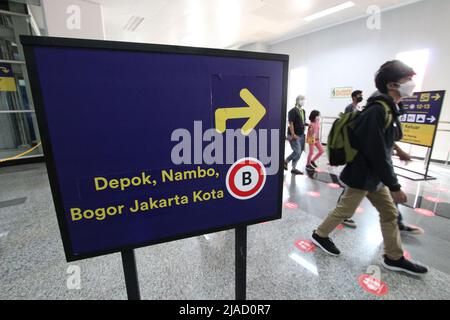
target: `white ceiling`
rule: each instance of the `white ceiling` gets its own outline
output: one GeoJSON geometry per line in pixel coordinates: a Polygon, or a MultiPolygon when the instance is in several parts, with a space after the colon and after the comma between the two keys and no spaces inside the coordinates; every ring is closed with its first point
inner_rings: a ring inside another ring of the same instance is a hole
{"type": "Polygon", "coordinates": [[[346,0],[90,0],[102,5],[106,39],[152,43],[222,48],[237,48],[243,45],[256,42],[271,43],[354,19],[365,16],[367,7],[375,4],[383,10],[408,4],[417,1],[411,0],[352,0],[356,5],[351,8],[311,22],[305,22],[304,17],[317,12],[346,2],[346,0]],[[144,19],[134,31],[124,30],[125,25],[133,15],[144,19]]]}

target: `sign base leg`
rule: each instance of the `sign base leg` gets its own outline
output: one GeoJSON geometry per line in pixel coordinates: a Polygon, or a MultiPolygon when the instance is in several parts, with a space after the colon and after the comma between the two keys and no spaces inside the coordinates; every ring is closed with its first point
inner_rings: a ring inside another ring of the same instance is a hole
{"type": "Polygon", "coordinates": [[[140,294],[138,278],[137,271],[135,256],[133,248],[130,250],[125,250],[121,251],[123,268],[128,299],[129,300],[140,300],[140,294]]]}
{"type": "Polygon", "coordinates": [[[246,274],[247,242],[247,225],[242,227],[237,227],[235,230],[235,273],[235,300],[246,300],[246,274]]]}

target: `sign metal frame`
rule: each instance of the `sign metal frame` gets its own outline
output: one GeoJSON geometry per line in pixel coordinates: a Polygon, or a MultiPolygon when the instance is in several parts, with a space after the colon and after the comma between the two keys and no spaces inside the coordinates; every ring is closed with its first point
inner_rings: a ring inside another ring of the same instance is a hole
{"type": "Polygon", "coordinates": [[[437,178],[428,175],[430,162],[431,162],[431,158],[434,147],[435,141],[442,112],[442,108],[444,104],[444,100],[446,95],[446,90],[429,90],[431,91],[414,92],[414,96],[416,95],[420,95],[423,93],[430,93],[432,92],[442,94],[439,99],[442,99],[441,106],[436,121],[434,125],[434,129],[431,146],[427,146],[422,144],[418,144],[405,141],[398,141],[403,143],[427,148],[427,153],[424,160],[425,168],[425,173],[415,171],[403,168],[404,167],[394,166],[402,170],[416,174],[423,177],[418,179],[412,178],[404,174],[398,174],[398,175],[413,181],[425,181],[436,180],[437,178]]]}
{"type": "Polygon", "coordinates": [[[45,103],[43,98],[38,75],[37,63],[34,51],[34,47],[53,47],[76,48],[106,50],[117,50],[135,52],[164,53],[170,54],[210,56],[277,61],[282,62],[283,66],[282,85],[281,118],[279,140],[280,146],[284,146],[286,125],[287,92],[289,55],[229,50],[151,44],[124,42],[80,39],[49,37],[21,36],[20,40],[23,45],[34,103],[36,107],[36,114],[44,151],[46,164],[59,227],[63,243],[66,259],[69,262],[120,252],[126,252],[134,249],[172,241],[235,228],[242,228],[250,225],[281,218],[282,206],[284,148],[280,147],[278,175],[278,182],[280,187],[276,196],[277,210],[272,216],[243,223],[233,224],[181,234],[166,238],[128,245],[82,254],[73,254],[72,247],[61,194],[56,166],[54,159],[49,128],[45,112],[45,103]]]}

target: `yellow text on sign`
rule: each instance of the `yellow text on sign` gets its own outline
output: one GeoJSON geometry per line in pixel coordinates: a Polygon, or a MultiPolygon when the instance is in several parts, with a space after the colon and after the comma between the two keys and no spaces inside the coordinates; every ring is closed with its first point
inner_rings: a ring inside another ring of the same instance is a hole
{"type": "Polygon", "coordinates": [[[416,144],[431,147],[433,142],[433,136],[436,129],[436,125],[424,124],[416,124],[402,123],[403,132],[404,136],[401,142],[416,144]]]}

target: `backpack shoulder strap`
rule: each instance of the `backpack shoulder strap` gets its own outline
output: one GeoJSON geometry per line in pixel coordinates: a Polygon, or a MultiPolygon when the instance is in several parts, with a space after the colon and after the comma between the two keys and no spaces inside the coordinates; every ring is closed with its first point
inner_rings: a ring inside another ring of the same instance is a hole
{"type": "Polygon", "coordinates": [[[384,131],[385,131],[389,128],[393,121],[393,116],[392,111],[389,105],[385,102],[381,100],[378,100],[374,102],[380,104],[384,107],[386,114],[384,131]]]}

